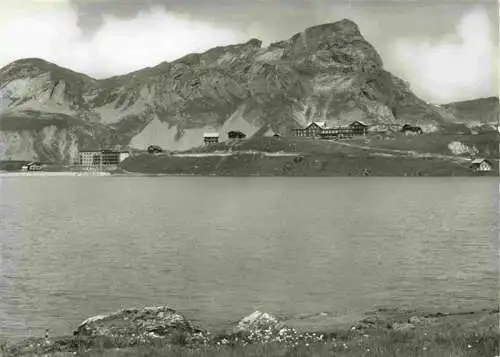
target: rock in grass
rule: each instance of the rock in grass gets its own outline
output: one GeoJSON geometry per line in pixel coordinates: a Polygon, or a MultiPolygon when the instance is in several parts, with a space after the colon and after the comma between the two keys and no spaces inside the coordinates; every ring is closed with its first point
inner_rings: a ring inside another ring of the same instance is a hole
{"type": "Polygon", "coordinates": [[[156,339],[162,339],[169,343],[183,345],[202,341],[206,335],[206,331],[194,326],[181,314],[173,309],[166,306],[159,306],[155,307],[149,307],[129,309],[124,309],[110,314],[94,316],[82,322],[74,333],[75,336],[96,337],[103,337],[118,340],[124,345],[134,345],[144,343],[156,339]]]}
{"type": "Polygon", "coordinates": [[[311,332],[299,333],[294,329],[287,326],[281,321],[269,313],[257,311],[245,317],[238,322],[234,328],[234,332],[230,339],[235,342],[244,344],[249,343],[275,343],[291,345],[303,344],[320,343],[324,343],[324,335],[311,332]]]}
{"type": "Polygon", "coordinates": [[[277,318],[270,314],[265,312],[255,311],[255,312],[245,317],[239,321],[236,327],[236,332],[243,332],[262,331],[267,330],[271,331],[278,332],[285,327],[284,323],[280,322],[277,318]]]}
{"type": "Polygon", "coordinates": [[[268,313],[257,311],[241,319],[236,325],[233,330],[233,337],[237,337],[246,343],[263,343],[276,342],[280,343],[295,342],[298,336],[295,330],[288,327],[282,322],[272,315],[268,313]]]}

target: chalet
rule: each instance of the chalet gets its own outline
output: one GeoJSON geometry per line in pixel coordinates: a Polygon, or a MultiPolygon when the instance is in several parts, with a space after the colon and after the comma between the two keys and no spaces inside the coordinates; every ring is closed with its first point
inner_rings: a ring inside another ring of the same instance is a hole
{"type": "Polygon", "coordinates": [[[368,130],[368,125],[360,121],[355,121],[349,125],[348,128],[350,128],[352,131],[352,135],[366,135],[366,134],[368,130]]]}
{"type": "Polygon", "coordinates": [[[22,170],[25,171],[41,171],[43,166],[42,165],[40,162],[30,162],[22,166],[22,170]]]}
{"type": "Polygon", "coordinates": [[[319,136],[323,129],[326,129],[326,122],[322,121],[324,122],[310,122],[305,128],[295,129],[295,134],[296,136],[309,137],[315,137],[319,136]]]}
{"type": "Polygon", "coordinates": [[[244,139],[246,136],[247,135],[240,131],[230,131],[226,134],[228,135],[228,139],[244,139]]]}
{"type": "Polygon", "coordinates": [[[480,173],[491,172],[493,168],[493,166],[491,162],[485,159],[478,158],[480,159],[474,159],[471,163],[470,167],[475,171],[473,172],[480,173]]]}
{"type": "Polygon", "coordinates": [[[219,142],[219,134],[217,133],[207,133],[203,134],[203,143],[206,144],[215,144],[219,142]]]}
{"type": "Polygon", "coordinates": [[[404,135],[419,134],[423,134],[423,130],[419,127],[417,126],[413,126],[408,124],[404,124],[401,130],[401,131],[404,135]]]}

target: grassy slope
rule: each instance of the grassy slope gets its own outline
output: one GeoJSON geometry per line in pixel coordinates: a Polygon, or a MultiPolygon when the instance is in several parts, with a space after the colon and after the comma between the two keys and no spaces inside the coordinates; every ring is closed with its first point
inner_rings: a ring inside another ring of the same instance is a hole
{"type": "MultiPolygon", "coordinates": [[[[130,158],[123,163],[122,168],[127,171],[154,174],[183,174],[224,176],[228,175],[239,176],[255,175],[263,176],[360,176],[366,168],[372,176],[468,176],[473,174],[466,161],[458,162],[451,154],[447,146],[449,142],[456,140],[469,145],[474,145],[482,151],[489,150],[491,157],[498,157],[498,147],[495,134],[471,136],[453,136],[427,135],[415,137],[395,137],[393,141],[373,138],[339,142],[318,140],[306,138],[284,138],[264,137],[238,141],[230,141],[189,150],[182,153],[201,154],[232,151],[236,155],[227,157],[214,156],[202,157],[177,157],[173,155],[141,155],[130,158]],[[268,157],[258,154],[242,154],[249,151],[274,153],[283,152],[301,154],[302,159],[288,156],[276,157],[268,157]],[[407,151],[435,154],[435,157],[416,157],[407,151]],[[448,155],[440,158],[436,155],[448,155]]],[[[497,166],[497,161],[492,162],[497,166]]],[[[498,172],[496,166],[494,172],[498,172]]]]}
{"type": "Polygon", "coordinates": [[[470,147],[475,146],[479,151],[483,157],[495,160],[499,158],[499,134],[493,132],[477,135],[444,134],[433,134],[418,136],[397,136],[392,140],[385,140],[374,138],[367,140],[367,145],[376,148],[403,150],[411,150],[424,153],[424,152],[445,155],[452,155],[447,145],[451,142],[458,141],[470,147]]]}

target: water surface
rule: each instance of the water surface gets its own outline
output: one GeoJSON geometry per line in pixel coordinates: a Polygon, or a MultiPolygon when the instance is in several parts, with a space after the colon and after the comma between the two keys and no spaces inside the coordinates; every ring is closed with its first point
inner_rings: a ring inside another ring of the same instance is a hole
{"type": "Polygon", "coordinates": [[[498,300],[498,181],[488,178],[217,178],[181,177],[7,177],[0,180],[0,336],[14,338],[30,335],[42,335],[47,327],[55,334],[66,334],[87,317],[116,310],[122,307],[168,304],[207,326],[222,328],[257,309],[273,313],[298,326],[315,326],[354,319],[374,307],[410,307],[435,311],[491,307],[498,300]]]}

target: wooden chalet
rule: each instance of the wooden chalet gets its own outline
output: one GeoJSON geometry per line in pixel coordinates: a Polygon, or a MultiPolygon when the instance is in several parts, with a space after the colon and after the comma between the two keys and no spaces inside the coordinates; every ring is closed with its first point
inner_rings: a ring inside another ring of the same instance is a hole
{"type": "Polygon", "coordinates": [[[320,136],[320,134],[326,127],[326,122],[322,121],[324,122],[311,122],[304,128],[295,129],[295,136],[302,137],[316,137],[320,136]]]}
{"type": "Polygon", "coordinates": [[[480,158],[472,160],[470,167],[474,170],[475,173],[480,174],[488,172],[491,172],[493,169],[493,164],[488,160],[480,158]]]}
{"type": "Polygon", "coordinates": [[[355,135],[366,135],[368,130],[368,125],[360,121],[355,121],[348,126],[352,131],[352,134],[355,135]]]}

